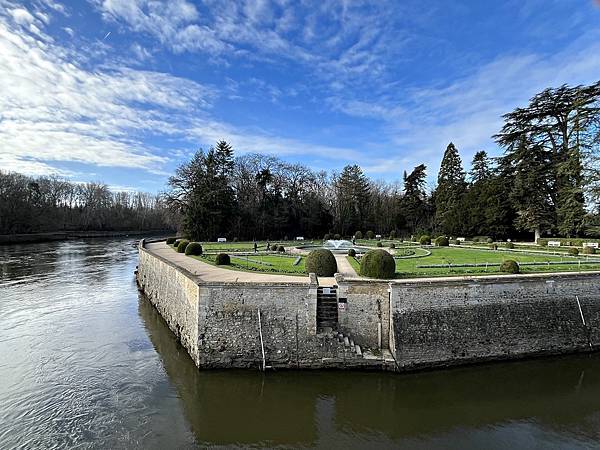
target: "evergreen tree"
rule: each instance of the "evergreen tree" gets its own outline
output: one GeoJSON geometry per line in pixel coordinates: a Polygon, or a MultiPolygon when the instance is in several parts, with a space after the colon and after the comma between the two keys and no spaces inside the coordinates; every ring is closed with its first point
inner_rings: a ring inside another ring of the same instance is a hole
{"type": "Polygon", "coordinates": [[[558,230],[560,234],[569,237],[573,235],[578,235],[583,232],[585,215],[584,200],[582,166],[579,153],[576,149],[572,149],[567,156],[564,162],[559,165],[558,170],[558,175],[562,181],[561,186],[557,194],[557,214],[558,230]]]}
{"type": "Polygon", "coordinates": [[[425,191],[426,175],[426,166],[422,164],[415,167],[413,171],[404,177],[404,194],[401,201],[401,205],[405,222],[410,232],[423,231],[429,228],[429,216],[430,208],[427,200],[427,195],[425,191]]]}
{"type": "Polygon", "coordinates": [[[471,167],[470,176],[471,182],[474,184],[484,181],[490,178],[491,174],[490,162],[486,152],[482,150],[476,153],[473,158],[471,167]]]}
{"type": "Polygon", "coordinates": [[[551,195],[551,180],[553,176],[553,170],[551,156],[542,146],[533,143],[523,136],[516,146],[508,151],[505,157],[506,163],[512,167],[513,177],[512,189],[510,195],[511,200],[516,212],[515,226],[521,230],[535,232],[536,239],[540,236],[542,231],[550,229],[554,222],[555,211],[551,195]]]}
{"type": "Polygon", "coordinates": [[[336,208],[335,221],[334,225],[339,232],[344,235],[348,235],[356,229],[366,228],[368,207],[370,199],[370,191],[369,182],[362,170],[358,165],[349,165],[344,167],[340,175],[335,182],[336,198],[336,208]]]}
{"type": "Polygon", "coordinates": [[[435,218],[436,228],[445,233],[451,235],[455,235],[463,233],[465,217],[462,206],[462,202],[466,189],[465,173],[462,167],[462,162],[458,152],[453,143],[449,143],[443,157],[438,175],[438,184],[434,194],[435,198],[435,218]]]}

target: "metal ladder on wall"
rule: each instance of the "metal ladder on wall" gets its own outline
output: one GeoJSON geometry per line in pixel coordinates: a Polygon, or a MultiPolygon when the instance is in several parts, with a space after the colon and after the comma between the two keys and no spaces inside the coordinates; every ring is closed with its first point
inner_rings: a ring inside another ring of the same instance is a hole
{"type": "Polygon", "coordinates": [[[332,330],[337,330],[338,322],[337,286],[332,287],[317,287],[317,312],[316,316],[317,320],[317,331],[320,332],[332,330]]]}

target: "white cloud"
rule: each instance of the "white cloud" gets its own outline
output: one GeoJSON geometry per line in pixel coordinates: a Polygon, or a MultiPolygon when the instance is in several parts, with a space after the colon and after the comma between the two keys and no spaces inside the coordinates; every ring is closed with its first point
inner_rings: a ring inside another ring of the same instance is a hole
{"type": "Polygon", "coordinates": [[[4,170],[26,171],[33,174],[50,173],[66,173],[52,167],[53,162],[73,162],[105,167],[135,168],[163,175],[170,156],[167,150],[146,144],[158,140],[169,140],[179,147],[211,144],[220,139],[229,139],[241,150],[280,154],[318,154],[336,159],[341,153],[352,154],[349,150],[324,146],[313,146],[291,139],[280,138],[262,130],[246,130],[211,118],[212,103],[219,93],[213,89],[190,80],[158,72],[139,70],[106,63],[101,67],[85,68],[78,63],[77,42],[70,47],[59,46],[41,31],[31,34],[15,27],[0,12],[0,86],[10,86],[0,97],[0,162],[4,170]]]}
{"type": "Polygon", "coordinates": [[[10,12],[15,22],[21,25],[27,25],[32,24],[35,20],[34,16],[28,12],[25,8],[16,8],[10,11],[10,12]]]}

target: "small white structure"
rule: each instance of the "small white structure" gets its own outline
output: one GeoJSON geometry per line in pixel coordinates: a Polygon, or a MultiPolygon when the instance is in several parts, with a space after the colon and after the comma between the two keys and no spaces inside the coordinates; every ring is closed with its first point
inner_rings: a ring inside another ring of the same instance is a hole
{"type": "Polygon", "coordinates": [[[297,238],[296,236],[296,241],[304,241],[304,237],[302,236],[298,236],[297,238]]]}
{"type": "Polygon", "coordinates": [[[595,249],[599,248],[599,243],[597,242],[584,242],[583,245],[583,247],[588,247],[597,248],[595,249]]]}
{"type": "Polygon", "coordinates": [[[381,235],[380,234],[376,234],[375,237],[377,239],[381,239],[381,235]]]}
{"type": "Polygon", "coordinates": [[[460,242],[464,242],[466,239],[463,237],[458,237],[456,240],[460,242]]]}
{"type": "Polygon", "coordinates": [[[559,241],[548,241],[548,246],[551,247],[559,247],[561,246],[561,242],[559,241]]]}
{"type": "Polygon", "coordinates": [[[220,238],[219,239],[218,237],[217,242],[221,243],[223,242],[227,242],[227,239],[223,237],[220,238]]]}

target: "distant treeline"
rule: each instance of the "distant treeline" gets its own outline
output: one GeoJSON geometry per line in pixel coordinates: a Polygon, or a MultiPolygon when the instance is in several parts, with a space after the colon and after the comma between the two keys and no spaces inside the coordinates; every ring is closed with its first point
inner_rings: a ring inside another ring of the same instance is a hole
{"type": "Polygon", "coordinates": [[[79,230],[107,231],[130,230],[135,231],[167,229],[172,227],[168,221],[169,216],[159,196],[138,192],[112,192],[107,185],[98,183],[73,183],[58,177],[31,177],[16,173],[0,171],[0,234],[32,233],[58,231],[79,230]]]}
{"type": "Polygon", "coordinates": [[[348,165],[339,173],[316,172],[301,164],[290,164],[273,157],[253,154],[235,158],[232,147],[224,140],[206,152],[198,151],[191,161],[180,166],[169,182],[170,189],[166,194],[168,205],[181,219],[180,229],[192,239],[211,240],[221,236],[242,239],[280,239],[298,236],[315,237],[338,234],[345,237],[369,231],[384,235],[408,236],[429,233],[451,236],[487,236],[498,238],[552,234],[579,236],[599,233],[600,172],[598,160],[600,139],[600,82],[592,85],[547,89],[533,97],[528,105],[505,115],[503,128],[493,138],[506,151],[500,158],[489,158],[485,151],[478,151],[467,174],[457,148],[451,143],[446,147],[434,190],[426,189],[426,166],[422,164],[403,174],[402,181],[388,183],[369,180],[358,165],[348,165]]]}

